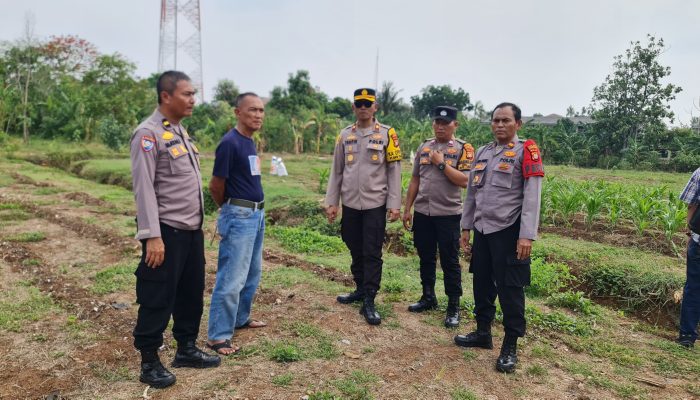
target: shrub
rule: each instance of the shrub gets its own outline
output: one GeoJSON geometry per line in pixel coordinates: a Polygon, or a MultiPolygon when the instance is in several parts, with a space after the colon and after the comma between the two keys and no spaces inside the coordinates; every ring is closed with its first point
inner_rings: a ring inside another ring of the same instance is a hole
{"type": "Polygon", "coordinates": [[[318,254],[336,254],[345,250],[345,246],[343,242],[340,238],[321,234],[317,232],[305,229],[301,227],[291,227],[273,226],[268,229],[268,233],[273,237],[280,241],[283,247],[289,250],[297,253],[318,254]]]}
{"type": "Polygon", "coordinates": [[[98,134],[104,144],[109,148],[114,150],[118,150],[124,145],[129,142],[130,136],[129,128],[119,123],[113,116],[109,115],[100,120],[97,128],[98,134]]]}
{"type": "Polygon", "coordinates": [[[549,296],[561,290],[573,282],[576,278],[571,274],[567,265],[560,263],[547,263],[541,258],[533,258],[531,266],[531,285],[525,289],[526,293],[533,296],[549,296]]]}

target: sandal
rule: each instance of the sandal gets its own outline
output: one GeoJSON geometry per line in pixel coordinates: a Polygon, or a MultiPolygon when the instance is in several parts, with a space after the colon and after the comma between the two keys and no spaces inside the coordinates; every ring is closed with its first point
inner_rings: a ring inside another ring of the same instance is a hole
{"type": "Polygon", "coordinates": [[[267,323],[257,320],[251,318],[242,325],[236,328],[237,329],[243,329],[250,328],[252,329],[266,327],[267,323]]]}
{"type": "Polygon", "coordinates": [[[226,356],[227,355],[232,355],[237,353],[242,349],[239,347],[234,347],[229,339],[227,339],[222,342],[211,344],[208,342],[205,343],[206,347],[216,352],[217,354],[226,356]],[[224,349],[232,349],[233,351],[229,353],[225,353],[220,351],[218,351],[224,349]]]}

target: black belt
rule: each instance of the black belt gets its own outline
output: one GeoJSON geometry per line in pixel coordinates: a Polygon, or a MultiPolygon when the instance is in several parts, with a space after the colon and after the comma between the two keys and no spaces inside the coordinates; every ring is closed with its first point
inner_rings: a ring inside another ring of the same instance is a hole
{"type": "Polygon", "coordinates": [[[228,198],[230,199],[225,200],[223,204],[227,204],[250,208],[254,210],[260,210],[264,209],[264,200],[260,202],[255,202],[242,199],[228,198]]]}

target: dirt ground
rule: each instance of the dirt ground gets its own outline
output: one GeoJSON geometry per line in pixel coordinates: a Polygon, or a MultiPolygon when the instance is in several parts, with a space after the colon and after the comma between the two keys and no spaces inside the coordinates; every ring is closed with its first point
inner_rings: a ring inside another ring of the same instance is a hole
{"type": "MultiPolygon", "coordinates": [[[[98,212],[105,202],[80,192],[34,195],[34,189],[51,184],[34,182],[17,174],[13,184],[0,188],[0,204],[21,204],[30,217],[2,226],[0,237],[0,288],[5,295],[27,296],[26,286],[30,283],[57,304],[35,321],[25,321],[18,330],[0,331],[0,399],[301,399],[317,391],[330,390],[354,371],[366,371],[377,377],[368,390],[376,399],[458,399],[458,390],[463,388],[483,399],[607,399],[620,397],[618,392],[592,382],[592,377],[572,372],[568,364],[578,362],[601,366],[597,371],[620,385],[632,383],[616,375],[610,361],[577,352],[554,335],[535,332],[522,341],[519,372],[511,375],[499,374],[492,368],[500,346],[500,337],[495,338],[496,349],[465,351],[452,344],[453,335],[471,330],[473,323],[465,318],[457,332],[440,326],[442,315],[438,310],[423,316],[407,312],[405,303],[390,304],[393,312],[378,328],[366,325],[355,307],[338,304],[330,292],[303,282],[286,287],[263,285],[256,300],[254,316],[269,323],[267,328],[238,330],[234,341],[250,351],[224,360],[220,368],[206,370],[176,369],[177,385],[163,390],[150,389],[138,382],[138,355],[133,348],[131,335],[137,310],[133,287],[102,295],[92,291],[96,272],[119,263],[136,264],[139,244],[104,227],[112,215],[98,212]],[[263,350],[270,341],[301,340],[288,326],[300,322],[311,324],[332,340],[340,355],[329,359],[315,358],[283,364],[270,359],[263,350]],[[46,237],[38,242],[15,242],[4,239],[20,232],[42,231],[46,237]],[[552,344],[552,355],[535,354],[536,345],[542,342],[552,344]],[[290,373],[295,378],[286,386],[273,383],[274,378],[290,373]],[[532,373],[534,365],[546,370],[546,374],[532,373]],[[98,218],[97,223],[86,223],[87,218],[98,218]]],[[[693,397],[684,388],[695,379],[666,379],[645,366],[637,375],[664,387],[635,382],[642,388],[630,398],[679,399],[693,397]]],[[[309,272],[330,284],[352,285],[350,277],[332,269],[314,265],[290,255],[267,250],[263,267],[266,272],[290,265],[309,272]]],[[[656,334],[624,329],[636,324],[625,319],[620,325],[620,334],[639,346],[639,352],[652,351],[649,344],[660,337],[656,334]]],[[[209,249],[205,299],[212,291],[216,268],[216,253],[209,249]]],[[[169,364],[174,354],[172,335],[168,332],[160,358],[169,364]]],[[[200,334],[200,344],[205,336],[207,307],[200,334]]],[[[498,324],[493,331],[499,335],[502,330],[498,324]]]]}

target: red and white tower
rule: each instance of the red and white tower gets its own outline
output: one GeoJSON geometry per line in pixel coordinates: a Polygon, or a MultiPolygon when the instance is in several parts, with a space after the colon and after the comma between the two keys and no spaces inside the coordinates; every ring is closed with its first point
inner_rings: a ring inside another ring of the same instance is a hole
{"type": "Polygon", "coordinates": [[[193,85],[197,90],[199,101],[203,101],[204,96],[202,70],[200,0],[161,0],[160,32],[158,70],[163,72],[167,70],[183,70],[191,77],[193,85]],[[178,38],[186,38],[179,42],[178,38]],[[181,57],[182,53],[189,57],[181,57]]]}

